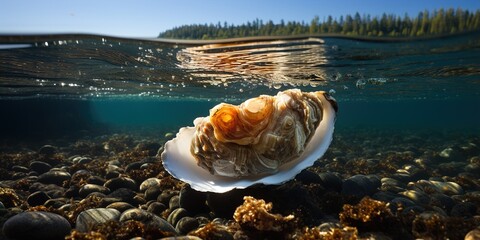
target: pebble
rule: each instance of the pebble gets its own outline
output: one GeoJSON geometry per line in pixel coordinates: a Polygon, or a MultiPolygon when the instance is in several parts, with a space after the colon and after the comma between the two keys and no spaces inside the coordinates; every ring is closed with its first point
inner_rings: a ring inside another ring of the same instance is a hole
{"type": "Polygon", "coordinates": [[[53,199],[49,199],[43,204],[46,208],[47,207],[59,208],[64,205],[71,200],[67,198],[55,198],[53,199]]]}
{"type": "Polygon", "coordinates": [[[464,193],[464,191],[462,187],[458,184],[454,182],[447,182],[433,181],[429,181],[431,182],[433,186],[435,186],[438,191],[444,194],[449,195],[463,195],[464,193]]]}
{"type": "Polygon", "coordinates": [[[161,181],[160,179],[156,178],[149,178],[145,180],[140,184],[140,190],[141,192],[145,192],[148,189],[152,187],[158,187],[160,185],[161,181]]]}
{"type": "Polygon", "coordinates": [[[455,202],[452,198],[445,194],[441,193],[432,193],[434,194],[430,194],[430,201],[429,205],[434,206],[436,206],[442,208],[443,210],[450,211],[455,204],[455,202]]]}
{"type": "Polygon", "coordinates": [[[337,192],[341,192],[342,188],[343,181],[341,177],[340,177],[338,173],[330,172],[324,172],[317,175],[321,178],[322,184],[321,182],[322,185],[325,189],[337,192]]]}
{"type": "Polygon", "coordinates": [[[118,210],[111,208],[92,208],[94,209],[89,209],[81,212],[77,217],[76,222],[76,230],[82,232],[86,232],[90,231],[90,227],[95,224],[104,223],[113,220],[113,221],[118,220],[121,214],[118,210]]]}
{"type": "Polygon", "coordinates": [[[376,192],[381,185],[381,181],[377,176],[373,175],[354,175],[343,182],[342,189],[342,194],[347,195],[352,195],[362,197],[367,195],[371,195],[376,192]]]}
{"type": "Polygon", "coordinates": [[[175,229],[176,227],[177,232],[178,232],[181,234],[186,234],[193,230],[197,229],[199,226],[199,222],[196,218],[190,217],[187,216],[180,219],[177,223],[175,229]]]}
{"type": "Polygon", "coordinates": [[[56,147],[55,147],[51,145],[45,145],[41,147],[38,151],[39,154],[47,155],[51,155],[55,154],[57,150],[56,147]]]}
{"type": "Polygon", "coordinates": [[[78,192],[80,197],[84,198],[88,195],[93,192],[97,192],[102,193],[108,195],[110,192],[110,190],[106,187],[94,184],[85,184],[80,188],[78,192]]]}
{"type": "Polygon", "coordinates": [[[70,180],[71,176],[68,172],[57,170],[51,170],[49,171],[44,173],[39,176],[37,181],[41,183],[48,184],[54,184],[60,186],[62,186],[64,182],[70,180]]]}
{"type": "Polygon", "coordinates": [[[163,192],[162,191],[158,186],[152,186],[146,190],[144,194],[147,201],[153,200],[157,200],[159,195],[163,192]]]}
{"type": "Polygon", "coordinates": [[[450,216],[455,217],[470,218],[476,215],[477,210],[477,206],[473,203],[469,202],[462,202],[453,206],[450,213],[450,216]]]}
{"type": "Polygon", "coordinates": [[[169,202],[172,197],[179,194],[179,192],[175,190],[165,190],[167,191],[162,191],[162,193],[158,196],[157,200],[167,206],[169,205],[169,202]]]}
{"type": "Polygon", "coordinates": [[[38,212],[26,212],[20,213],[8,219],[3,226],[3,234],[10,239],[16,239],[20,240],[25,239],[33,239],[31,240],[40,239],[64,239],[66,235],[70,233],[71,229],[70,223],[63,217],[55,213],[36,211],[38,212]]]}
{"type": "MultiPolygon", "coordinates": [[[[194,236],[186,235],[188,236],[183,236],[167,237],[159,239],[160,240],[202,240],[201,238],[194,236]]],[[[215,236],[217,237],[216,234],[215,236]]],[[[220,237],[219,239],[221,239],[220,237]]]]}
{"type": "Polygon", "coordinates": [[[45,184],[37,182],[36,182],[31,185],[30,186],[28,190],[30,192],[42,191],[49,195],[52,198],[56,198],[63,197],[65,190],[63,187],[53,184],[45,184]]]}
{"type": "Polygon", "coordinates": [[[177,223],[180,219],[189,215],[186,209],[182,208],[178,208],[174,210],[173,210],[169,215],[167,219],[168,222],[174,226],[176,226],[177,223]]]}
{"type": "Polygon", "coordinates": [[[130,189],[126,188],[121,188],[114,191],[107,195],[107,197],[112,198],[118,199],[121,201],[126,202],[131,204],[135,204],[134,197],[136,196],[136,192],[130,189]]]}
{"type": "Polygon", "coordinates": [[[407,185],[403,183],[396,179],[392,178],[382,178],[381,181],[381,190],[383,191],[387,191],[397,193],[403,191],[405,191],[407,187],[407,185]]]}
{"type": "Polygon", "coordinates": [[[27,198],[27,202],[29,205],[30,206],[36,206],[43,205],[46,201],[50,199],[50,198],[45,192],[41,191],[36,191],[28,196],[27,198]]]}
{"type": "Polygon", "coordinates": [[[430,200],[430,197],[425,193],[418,190],[408,190],[406,191],[398,193],[408,198],[413,201],[417,204],[424,206],[429,204],[430,200]]]}
{"type": "Polygon", "coordinates": [[[172,210],[180,207],[180,200],[179,195],[175,195],[170,198],[169,205],[169,209],[171,209],[172,210]]]}
{"type": "Polygon", "coordinates": [[[209,212],[209,208],[206,204],[206,199],[207,197],[206,193],[197,191],[193,189],[188,185],[184,187],[180,190],[179,197],[179,207],[187,209],[192,215],[195,215],[201,213],[207,213],[209,212]]]}
{"type": "Polygon", "coordinates": [[[115,202],[106,206],[106,208],[112,208],[117,210],[122,213],[127,210],[129,209],[133,209],[135,207],[130,204],[126,202],[115,202]]]}
{"type": "Polygon", "coordinates": [[[30,169],[26,167],[18,165],[13,165],[15,166],[12,166],[11,170],[16,172],[29,173],[30,169]]]}
{"type": "Polygon", "coordinates": [[[42,174],[48,172],[52,167],[51,165],[45,162],[39,161],[32,161],[29,165],[30,170],[34,171],[40,174],[42,174]]]}
{"type": "Polygon", "coordinates": [[[133,208],[135,209],[130,209],[122,213],[120,217],[120,221],[123,222],[130,220],[134,220],[139,221],[147,225],[148,225],[159,228],[160,230],[177,234],[176,230],[175,229],[169,222],[162,218],[156,215],[144,210],[137,208],[133,208]]]}
{"type": "Polygon", "coordinates": [[[474,229],[467,233],[464,239],[467,240],[476,240],[480,239],[480,227],[478,227],[474,229]]]}
{"type": "Polygon", "coordinates": [[[135,191],[138,189],[136,182],[132,179],[127,177],[116,177],[111,179],[110,179],[105,182],[104,186],[108,188],[112,191],[114,191],[121,188],[127,188],[132,190],[135,191]]]}
{"type": "Polygon", "coordinates": [[[92,184],[100,185],[103,186],[106,180],[101,177],[97,176],[91,176],[87,179],[87,183],[92,184]]]}
{"type": "Polygon", "coordinates": [[[159,202],[152,202],[152,203],[148,205],[147,211],[157,215],[160,215],[163,211],[167,209],[167,207],[163,204],[159,202]]]}
{"type": "Polygon", "coordinates": [[[303,184],[307,184],[316,183],[321,184],[322,182],[322,178],[321,180],[320,176],[313,172],[306,169],[302,171],[297,175],[295,177],[296,180],[302,182],[303,184]]]}

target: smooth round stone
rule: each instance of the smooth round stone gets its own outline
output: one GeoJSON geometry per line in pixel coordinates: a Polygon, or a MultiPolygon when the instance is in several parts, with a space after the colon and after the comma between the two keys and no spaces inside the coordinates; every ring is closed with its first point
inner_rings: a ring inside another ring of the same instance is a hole
{"type": "Polygon", "coordinates": [[[39,161],[32,161],[29,165],[30,170],[34,171],[40,174],[42,174],[48,172],[52,167],[51,165],[45,162],[39,161]]]}
{"type": "Polygon", "coordinates": [[[480,227],[478,227],[474,229],[467,233],[464,239],[467,240],[479,240],[480,238],[480,227]]]}
{"type": "Polygon", "coordinates": [[[92,184],[100,185],[103,186],[106,181],[106,180],[101,177],[97,176],[92,176],[87,179],[87,183],[92,184]]]}
{"type": "Polygon", "coordinates": [[[176,226],[177,222],[182,218],[188,216],[188,213],[186,209],[182,208],[178,208],[176,209],[170,213],[167,219],[167,221],[173,225],[174,226],[176,226]]]}
{"type": "Polygon", "coordinates": [[[380,179],[377,177],[373,175],[356,175],[349,178],[343,182],[342,189],[342,194],[347,195],[352,195],[356,196],[361,197],[368,195],[371,195],[376,192],[381,185],[380,179]]]}
{"type": "Polygon", "coordinates": [[[203,240],[200,238],[195,236],[191,236],[187,235],[188,236],[181,236],[169,237],[161,238],[158,240],[203,240]]]}
{"type": "Polygon", "coordinates": [[[29,205],[30,206],[36,206],[43,205],[46,201],[50,199],[50,198],[45,192],[41,191],[36,191],[28,196],[27,198],[27,202],[29,205]]]}
{"type": "Polygon", "coordinates": [[[463,156],[463,155],[460,148],[456,147],[450,147],[446,148],[439,153],[439,156],[447,160],[453,161],[457,161],[462,160],[463,156]]]}
{"type": "Polygon", "coordinates": [[[153,186],[149,188],[145,191],[145,199],[148,201],[153,200],[157,200],[159,195],[163,192],[162,191],[158,186],[153,186]]]}
{"type": "Polygon", "coordinates": [[[64,239],[66,235],[70,233],[71,229],[70,223],[63,217],[55,213],[36,211],[38,212],[26,212],[20,213],[8,219],[3,226],[3,234],[10,239],[26,240],[31,239],[33,240],[38,239],[64,239]]]}
{"type": "Polygon", "coordinates": [[[54,184],[60,186],[62,186],[64,182],[70,180],[71,176],[68,172],[55,170],[52,170],[42,174],[39,176],[37,181],[41,183],[48,184],[54,184]]]}
{"type": "Polygon", "coordinates": [[[179,206],[182,208],[186,209],[190,214],[195,215],[201,213],[208,213],[209,209],[206,203],[207,196],[206,193],[197,191],[193,189],[188,185],[181,189],[179,196],[179,206]]]}
{"type": "Polygon", "coordinates": [[[57,150],[56,147],[55,147],[51,145],[45,145],[41,147],[38,152],[40,154],[47,155],[51,155],[55,154],[57,150]]]}
{"type": "Polygon", "coordinates": [[[105,208],[110,208],[115,209],[122,213],[123,212],[129,209],[133,209],[135,207],[130,204],[126,202],[115,202],[110,204],[105,208]]]}
{"type": "Polygon", "coordinates": [[[197,229],[199,226],[199,222],[196,218],[190,217],[187,216],[182,218],[177,222],[176,227],[177,232],[178,232],[181,234],[186,234],[193,230],[197,229]]]}
{"type": "Polygon", "coordinates": [[[104,185],[104,186],[108,188],[112,191],[114,191],[121,188],[127,188],[132,190],[135,191],[138,189],[136,182],[132,179],[127,177],[118,177],[107,180],[104,185]]]}
{"type": "Polygon", "coordinates": [[[454,182],[447,182],[433,181],[429,181],[431,182],[433,186],[435,186],[438,191],[444,194],[449,195],[463,195],[464,193],[464,191],[462,187],[458,184],[454,182]]]}
{"type": "Polygon", "coordinates": [[[455,202],[452,198],[447,195],[440,193],[433,193],[431,194],[430,195],[430,205],[432,206],[436,206],[441,208],[444,210],[450,211],[455,204],[455,202]]]}
{"type": "Polygon", "coordinates": [[[135,162],[128,164],[125,169],[126,172],[128,172],[132,170],[139,170],[141,166],[144,163],[142,162],[135,162]]]}
{"type": "Polygon", "coordinates": [[[86,164],[92,162],[93,160],[92,158],[83,156],[78,156],[72,159],[72,163],[77,164],[86,164]]]}
{"type": "Polygon", "coordinates": [[[76,230],[82,232],[86,232],[90,231],[90,227],[96,224],[104,223],[108,221],[112,221],[118,220],[121,214],[118,210],[111,208],[93,208],[95,209],[90,209],[83,211],[77,216],[76,223],[76,230]]]}
{"type": "Polygon", "coordinates": [[[311,171],[307,170],[304,170],[299,173],[299,174],[295,176],[295,180],[302,182],[304,184],[310,184],[315,183],[320,184],[322,183],[322,179],[315,173],[311,171]]]}
{"type": "Polygon", "coordinates": [[[177,234],[176,230],[175,229],[169,222],[162,218],[156,215],[144,210],[136,208],[132,209],[130,209],[126,211],[121,214],[120,219],[121,222],[125,222],[130,220],[134,220],[139,221],[147,225],[148,225],[159,228],[160,230],[170,232],[176,234],[177,234]]]}
{"type": "Polygon", "coordinates": [[[371,196],[373,199],[385,202],[388,202],[400,196],[399,194],[390,192],[379,191],[377,192],[371,196]]]}
{"type": "Polygon", "coordinates": [[[390,201],[390,207],[392,211],[397,212],[397,210],[406,208],[415,206],[415,202],[412,201],[412,200],[402,197],[398,197],[393,199],[390,201]]]}
{"type": "Polygon", "coordinates": [[[52,207],[56,209],[57,209],[64,205],[71,200],[67,198],[53,198],[55,199],[50,199],[45,202],[44,205],[47,207],[52,207]]]}
{"type": "Polygon", "coordinates": [[[179,195],[176,195],[171,198],[170,197],[169,205],[169,209],[171,209],[172,210],[180,207],[180,200],[179,195]]]}
{"type": "Polygon", "coordinates": [[[162,191],[162,193],[158,196],[157,200],[167,206],[169,205],[169,202],[172,197],[179,194],[179,192],[174,190],[165,190],[167,191],[162,191]]]}
{"type": "Polygon", "coordinates": [[[106,179],[112,179],[116,178],[120,176],[120,172],[114,170],[111,170],[107,171],[107,172],[105,176],[106,179]]]}
{"type": "Polygon", "coordinates": [[[13,165],[15,166],[12,166],[11,170],[17,172],[25,173],[29,173],[30,171],[30,169],[26,167],[17,165],[13,165]]]}
{"type": "Polygon", "coordinates": [[[416,190],[408,190],[406,191],[398,193],[408,198],[413,201],[417,204],[422,205],[427,205],[430,201],[430,197],[426,194],[420,191],[416,190]]]}
{"type": "Polygon", "coordinates": [[[141,192],[145,192],[148,189],[152,187],[158,187],[160,185],[161,181],[160,179],[156,178],[148,178],[142,182],[140,186],[140,190],[141,192]]]}
{"type": "Polygon", "coordinates": [[[159,202],[154,202],[150,204],[149,203],[147,210],[147,211],[157,215],[159,215],[168,208],[163,204],[159,202]]]}
{"type": "Polygon", "coordinates": [[[477,210],[477,206],[473,203],[469,202],[462,202],[453,206],[450,213],[450,216],[455,217],[459,217],[468,218],[472,217],[476,214],[477,210]]]}
{"type": "Polygon", "coordinates": [[[381,181],[381,189],[384,191],[394,192],[397,193],[403,191],[407,188],[407,185],[396,179],[392,178],[382,178],[381,181]]]}
{"type": "Polygon", "coordinates": [[[331,172],[324,172],[317,175],[321,178],[322,182],[321,184],[325,189],[337,192],[341,192],[342,188],[343,181],[339,174],[331,172]]]}
{"type": "Polygon", "coordinates": [[[116,190],[107,195],[109,198],[113,198],[120,199],[120,201],[126,202],[131,204],[135,204],[134,197],[136,196],[136,192],[130,189],[126,188],[120,188],[116,190]]]}
{"type": "Polygon", "coordinates": [[[88,195],[93,192],[97,192],[101,193],[106,194],[106,195],[110,193],[110,190],[107,188],[106,187],[94,184],[86,184],[80,188],[79,191],[79,196],[83,198],[84,198],[88,195]]]}

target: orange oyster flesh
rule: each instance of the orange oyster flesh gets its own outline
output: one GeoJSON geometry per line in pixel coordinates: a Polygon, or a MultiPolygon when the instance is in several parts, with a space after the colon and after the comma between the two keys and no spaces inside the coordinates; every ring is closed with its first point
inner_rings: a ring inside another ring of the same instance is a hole
{"type": "Polygon", "coordinates": [[[211,109],[210,116],[198,118],[194,121],[194,127],[186,127],[181,129],[175,138],[165,144],[164,151],[161,155],[165,169],[173,176],[188,183],[196,190],[214,192],[223,192],[236,188],[245,188],[256,183],[271,184],[279,184],[293,178],[302,170],[311,165],[325,153],[332,139],[337,107],[335,100],[324,91],[312,92],[303,92],[297,89],[280,92],[275,96],[262,95],[256,98],[249,99],[238,106],[222,103],[211,109]]]}

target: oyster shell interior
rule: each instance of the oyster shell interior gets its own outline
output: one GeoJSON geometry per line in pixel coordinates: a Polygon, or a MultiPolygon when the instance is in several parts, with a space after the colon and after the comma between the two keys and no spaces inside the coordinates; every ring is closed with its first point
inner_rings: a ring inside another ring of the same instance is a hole
{"type": "MultiPolygon", "coordinates": [[[[192,140],[195,136],[196,127],[185,127],[180,129],[175,138],[167,142],[161,155],[164,167],[171,175],[191,185],[192,188],[199,191],[222,193],[236,188],[241,189],[257,184],[273,185],[282,183],[294,178],[300,172],[304,169],[310,166],[325,153],[332,140],[336,115],[336,101],[327,94],[323,92],[319,96],[322,107],[322,119],[311,138],[300,155],[294,159],[278,166],[277,171],[263,174],[249,175],[237,177],[232,177],[213,174],[207,170],[199,166],[195,157],[191,152],[192,140]]],[[[194,124],[197,125],[205,119],[201,117],[194,120],[194,124]]]]}

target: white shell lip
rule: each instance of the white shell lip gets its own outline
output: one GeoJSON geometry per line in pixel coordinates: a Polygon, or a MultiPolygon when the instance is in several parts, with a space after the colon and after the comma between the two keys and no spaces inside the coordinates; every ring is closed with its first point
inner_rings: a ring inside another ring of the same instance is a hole
{"type": "MultiPolygon", "coordinates": [[[[323,118],[301,156],[295,160],[280,166],[276,173],[236,178],[214,175],[211,174],[206,170],[198,166],[196,160],[190,151],[190,147],[195,129],[194,127],[184,127],[180,129],[175,138],[167,142],[161,155],[164,168],[174,177],[189,184],[196,191],[222,193],[235,189],[243,189],[256,184],[275,185],[281,184],[293,178],[304,169],[313,165],[315,161],[322,157],[328,148],[333,138],[334,125],[336,117],[336,106],[333,106],[335,100],[326,94],[324,94],[322,99],[323,114],[323,118]]],[[[198,120],[202,118],[197,118],[194,122],[198,120]]]]}

